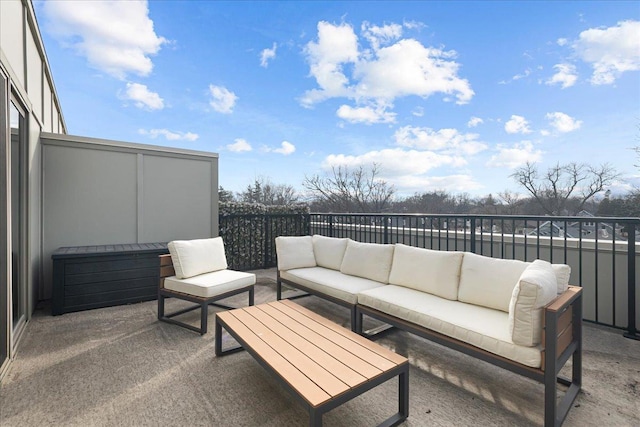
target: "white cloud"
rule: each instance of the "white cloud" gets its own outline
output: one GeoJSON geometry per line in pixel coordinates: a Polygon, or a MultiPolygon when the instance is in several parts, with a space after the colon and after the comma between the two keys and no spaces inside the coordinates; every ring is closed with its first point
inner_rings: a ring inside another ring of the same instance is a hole
{"type": "Polygon", "coordinates": [[[543,154],[541,150],[535,150],[532,143],[529,141],[523,141],[510,146],[502,144],[498,144],[497,149],[498,153],[492,156],[487,163],[487,166],[492,167],[504,167],[512,169],[516,168],[528,162],[539,162],[541,159],[543,154]]]}
{"type": "Polygon", "coordinates": [[[147,1],[135,1],[86,1],[80,2],[50,1],[44,2],[43,9],[47,22],[47,30],[66,47],[72,48],[80,55],[86,57],[90,66],[123,80],[129,72],[144,76],[149,75],[154,67],[150,56],[158,53],[167,40],[155,34],[153,21],[149,17],[147,1]]]}
{"type": "Polygon", "coordinates": [[[468,122],[467,123],[467,127],[471,128],[472,127],[476,127],[480,124],[484,123],[484,121],[483,119],[478,117],[472,116],[468,122]]]}
{"type": "Polygon", "coordinates": [[[295,152],[296,148],[293,144],[287,141],[283,141],[280,148],[275,149],[272,151],[286,156],[291,154],[295,152]]]}
{"type": "Polygon", "coordinates": [[[562,89],[573,86],[577,79],[576,67],[573,64],[563,63],[561,64],[557,64],[553,67],[557,72],[550,78],[545,82],[548,85],[561,84],[562,89]]]}
{"type": "Polygon", "coordinates": [[[326,157],[323,163],[324,168],[328,168],[334,166],[345,166],[350,168],[362,166],[366,167],[374,163],[380,165],[381,172],[381,176],[385,177],[392,176],[421,175],[432,169],[446,165],[450,166],[459,167],[466,165],[467,163],[465,159],[461,157],[440,154],[429,151],[407,150],[398,148],[371,151],[360,155],[355,155],[333,154],[326,157]]]}
{"type": "Polygon", "coordinates": [[[412,111],[412,115],[416,116],[417,117],[423,117],[424,115],[424,108],[420,106],[418,106],[412,111]]]}
{"type": "Polygon", "coordinates": [[[238,98],[235,94],[224,87],[220,86],[210,85],[209,89],[211,97],[210,102],[210,106],[216,111],[224,114],[228,114],[232,113],[233,109],[238,98]]]}
{"type": "Polygon", "coordinates": [[[398,189],[402,189],[405,193],[420,192],[420,193],[429,191],[442,190],[455,193],[466,192],[483,188],[483,185],[477,182],[471,175],[463,174],[456,174],[444,176],[423,176],[407,175],[396,177],[391,177],[387,179],[389,183],[394,185],[398,189]]]}
{"type": "Polygon", "coordinates": [[[269,66],[269,60],[275,59],[276,55],[277,45],[278,44],[274,43],[271,49],[266,48],[261,52],[260,57],[261,58],[260,65],[265,68],[269,66]]]}
{"type": "Polygon", "coordinates": [[[437,131],[424,127],[419,127],[405,126],[397,130],[394,135],[395,140],[397,145],[405,147],[421,149],[421,150],[442,151],[448,154],[452,154],[468,156],[476,154],[486,149],[487,145],[477,140],[479,135],[470,133],[462,134],[455,129],[441,129],[437,131]]]}
{"type": "Polygon", "coordinates": [[[368,107],[352,107],[347,105],[343,105],[336,111],[337,116],[351,123],[364,123],[368,124],[379,123],[395,123],[396,119],[396,113],[386,111],[385,106],[368,107]]]}
{"type": "Polygon", "coordinates": [[[615,26],[604,28],[591,28],[580,33],[579,38],[573,45],[574,50],[582,60],[592,65],[593,69],[591,83],[595,85],[612,84],[623,72],[640,70],[640,21],[629,20],[620,22],[615,26]]]}
{"type": "Polygon", "coordinates": [[[556,42],[558,46],[565,46],[568,42],[569,41],[565,38],[558,38],[556,42]]]}
{"type": "Polygon", "coordinates": [[[143,129],[139,129],[138,132],[139,134],[148,136],[153,139],[157,138],[159,136],[164,136],[168,140],[172,141],[179,140],[192,141],[196,141],[199,137],[199,135],[191,132],[177,132],[171,131],[167,129],[153,129],[147,130],[143,129]]]}
{"type": "MultiPolygon", "coordinates": [[[[396,98],[408,96],[419,96],[425,98],[437,93],[445,94],[447,100],[453,97],[459,105],[468,103],[474,94],[468,81],[458,77],[459,64],[452,59],[456,56],[455,52],[424,46],[415,39],[402,38],[402,25],[390,24],[381,27],[372,25],[365,21],[362,26],[362,35],[371,47],[360,50],[358,37],[351,25],[344,23],[337,25],[322,21],[318,23],[317,41],[311,41],[305,47],[304,52],[310,68],[310,75],[315,78],[318,88],[306,91],[300,100],[302,106],[309,107],[330,98],[347,98],[355,101],[356,106],[349,110],[342,110],[345,115],[364,107],[359,113],[371,113],[372,106],[391,106],[396,98]]],[[[357,120],[366,123],[370,120],[357,120]]]]}
{"type": "Polygon", "coordinates": [[[366,21],[364,21],[361,27],[361,31],[364,37],[367,39],[374,50],[378,50],[381,45],[387,45],[398,39],[402,36],[402,26],[398,24],[391,24],[380,27],[380,26],[373,25],[366,21]]]}
{"type": "Polygon", "coordinates": [[[516,115],[512,115],[509,121],[506,122],[504,127],[506,132],[511,134],[518,133],[527,134],[531,132],[528,121],[524,117],[516,115]]]}
{"type": "Polygon", "coordinates": [[[564,113],[560,112],[555,112],[551,113],[547,113],[545,117],[550,121],[550,125],[559,132],[564,133],[570,132],[576,130],[580,128],[583,122],[572,117],[564,113]]]}
{"type": "Polygon", "coordinates": [[[235,139],[233,144],[229,144],[225,147],[230,151],[235,152],[247,152],[252,151],[252,147],[246,140],[240,138],[236,139],[235,139]]]}
{"type": "Polygon", "coordinates": [[[389,102],[398,97],[414,95],[426,98],[436,93],[455,96],[458,104],[465,104],[469,102],[474,93],[466,79],[460,79],[457,75],[459,64],[450,59],[456,56],[456,52],[424,47],[418,40],[411,39],[403,39],[390,46],[381,48],[375,52],[375,58],[368,60],[362,60],[356,63],[353,75],[357,81],[355,88],[355,95],[357,99],[366,98],[383,99],[389,102]]]}
{"type": "Polygon", "coordinates": [[[329,98],[346,96],[348,92],[346,87],[348,79],[343,72],[342,65],[356,62],[358,58],[358,45],[357,38],[351,26],[345,23],[336,26],[324,21],[320,21],[317,26],[318,32],[318,42],[309,42],[303,49],[310,67],[310,73],[316,80],[320,88],[307,91],[301,100],[303,106],[309,106],[329,98]]]}
{"type": "Polygon", "coordinates": [[[146,85],[144,85],[137,83],[127,83],[125,95],[122,97],[125,99],[134,101],[136,107],[143,109],[154,110],[160,110],[164,108],[164,101],[158,94],[149,90],[146,85]]]}

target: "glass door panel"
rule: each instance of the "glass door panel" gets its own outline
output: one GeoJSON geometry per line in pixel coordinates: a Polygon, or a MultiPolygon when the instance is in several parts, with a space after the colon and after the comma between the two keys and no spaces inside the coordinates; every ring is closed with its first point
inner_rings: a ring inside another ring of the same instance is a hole
{"type": "Polygon", "coordinates": [[[24,176],[26,155],[25,150],[25,116],[13,100],[10,104],[10,128],[11,132],[10,155],[10,190],[11,208],[10,212],[11,248],[12,327],[14,331],[24,322],[26,313],[26,283],[23,270],[25,256],[24,239],[25,211],[24,207],[25,195],[25,187],[24,176]]]}

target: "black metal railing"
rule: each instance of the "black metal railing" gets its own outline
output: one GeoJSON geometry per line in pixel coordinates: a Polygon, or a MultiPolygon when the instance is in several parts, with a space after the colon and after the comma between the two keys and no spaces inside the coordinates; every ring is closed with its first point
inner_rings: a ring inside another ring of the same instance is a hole
{"type": "Polygon", "coordinates": [[[638,300],[637,286],[640,282],[638,265],[640,254],[636,247],[640,242],[640,218],[563,217],[469,215],[385,214],[327,214],[313,213],[289,215],[227,215],[220,218],[220,234],[225,240],[228,260],[231,268],[246,269],[267,268],[276,266],[275,237],[282,235],[306,235],[318,234],[334,237],[348,237],[357,241],[377,243],[398,243],[435,250],[466,251],[497,258],[525,260],[544,259],[550,262],[568,264],[572,267],[571,283],[583,287],[584,299],[583,318],[588,321],[626,330],[625,336],[640,339],[636,326],[639,322],[637,310],[638,300]]]}

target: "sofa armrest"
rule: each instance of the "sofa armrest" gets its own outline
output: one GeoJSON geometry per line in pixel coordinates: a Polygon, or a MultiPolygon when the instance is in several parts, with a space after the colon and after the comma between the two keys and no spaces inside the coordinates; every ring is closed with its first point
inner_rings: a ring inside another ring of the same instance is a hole
{"type": "Polygon", "coordinates": [[[546,362],[550,355],[554,361],[554,370],[559,370],[570,356],[576,351],[581,351],[582,307],[582,288],[574,286],[569,286],[567,290],[545,306],[542,343],[543,347],[543,370],[546,362]]]}

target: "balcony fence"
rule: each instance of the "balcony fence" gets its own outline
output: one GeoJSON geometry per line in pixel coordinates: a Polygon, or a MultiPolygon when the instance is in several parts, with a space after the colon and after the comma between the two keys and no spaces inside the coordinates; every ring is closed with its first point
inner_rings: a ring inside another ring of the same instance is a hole
{"type": "Polygon", "coordinates": [[[360,242],[381,243],[398,243],[435,250],[466,251],[497,258],[528,261],[543,259],[553,263],[564,263],[570,265],[572,270],[570,283],[583,287],[584,297],[583,317],[587,321],[626,330],[624,335],[636,339],[640,338],[636,326],[640,320],[637,310],[639,296],[637,290],[640,272],[637,268],[640,256],[640,218],[553,217],[532,216],[392,214],[313,214],[248,215],[227,215],[220,218],[220,234],[225,240],[229,264],[234,268],[243,269],[268,268],[276,266],[275,237],[282,235],[303,235],[318,234],[334,237],[347,237],[360,242]]]}

